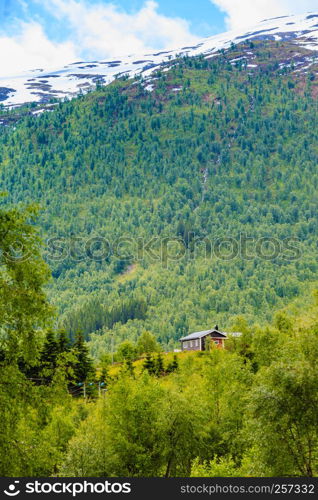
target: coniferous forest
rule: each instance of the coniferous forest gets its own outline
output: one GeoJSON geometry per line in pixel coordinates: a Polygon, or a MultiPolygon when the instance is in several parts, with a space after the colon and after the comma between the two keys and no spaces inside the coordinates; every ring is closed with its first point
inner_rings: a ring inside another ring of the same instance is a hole
{"type": "Polygon", "coordinates": [[[34,116],[35,104],[0,112],[0,287],[0,470],[2,476],[118,476],[127,477],[314,476],[318,474],[318,328],[317,259],[318,113],[316,65],[307,73],[295,73],[293,65],[283,64],[291,49],[289,42],[257,41],[240,44],[212,58],[181,57],[156,73],[151,93],[141,78],[119,77],[107,87],[97,83],[96,90],[66,102],[52,102],[54,109],[34,116]],[[209,328],[218,322],[223,331],[242,333],[228,338],[224,350],[210,344],[205,352],[173,352],[180,347],[179,339],[189,333],[209,328]],[[251,69],[239,56],[246,51],[253,51],[258,65],[251,69]]]}

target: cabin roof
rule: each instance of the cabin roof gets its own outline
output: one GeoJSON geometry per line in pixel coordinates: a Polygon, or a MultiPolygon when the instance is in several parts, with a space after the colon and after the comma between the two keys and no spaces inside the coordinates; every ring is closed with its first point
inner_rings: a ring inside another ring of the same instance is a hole
{"type": "Polygon", "coordinates": [[[197,339],[204,337],[210,334],[212,334],[212,337],[217,338],[225,338],[227,337],[226,333],[223,333],[215,329],[205,330],[207,331],[196,332],[192,333],[187,336],[180,339],[180,341],[185,341],[197,339]]]}

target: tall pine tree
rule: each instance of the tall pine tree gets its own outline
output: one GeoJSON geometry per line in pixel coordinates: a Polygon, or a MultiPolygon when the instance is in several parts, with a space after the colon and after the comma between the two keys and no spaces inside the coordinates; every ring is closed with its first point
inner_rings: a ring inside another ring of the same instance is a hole
{"type": "Polygon", "coordinates": [[[77,362],[74,368],[75,381],[78,383],[82,383],[86,381],[94,378],[94,368],[92,359],[89,355],[88,348],[81,333],[77,333],[75,342],[72,350],[75,355],[77,362]]]}
{"type": "Polygon", "coordinates": [[[48,383],[52,380],[57,364],[57,359],[59,352],[58,344],[56,340],[55,335],[53,331],[49,330],[46,335],[46,338],[41,352],[40,361],[40,371],[41,375],[48,383]]]}

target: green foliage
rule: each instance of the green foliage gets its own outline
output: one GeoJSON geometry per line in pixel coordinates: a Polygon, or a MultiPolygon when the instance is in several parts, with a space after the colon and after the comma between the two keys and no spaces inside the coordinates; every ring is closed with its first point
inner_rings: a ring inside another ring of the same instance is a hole
{"type": "Polygon", "coordinates": [[[46,334],[46,338],[41,352],[40,364],[42,369],[41,373],[47,380],[51,380],[57,365],[57,361],[59,353],[59,345],[55,337],[54,332],[50,331],[46,334]]]}
{"type": "Polygon", "coordinates": [[[154,366],[155,372],[158,377],[164,373],[164,365],[162,355],[159,353],[158,353],[155,359],[154,366]]]}
{"type": "Polygon", "coordinates": [[[170,373],[177,370],[179,366],[178,360],[176,354],[175,356],[174,354],[173,359],[168,365],[165,372],[170,373]]]}
{"type": "Polygon", "coordinates": [[[317,335],[305,334],[304,338],[290,339],[280,353],[280,360],[274,362],[268,367],[264,367],[257,376],[250,399],[250,411],[248,415],[252,418],[246,423],[249,427],[249,433],[257,448],[261,463],[265,466],[269,475],[299,475],[312,477],[317,475],[318,439],[318,423],[317,419],[318,411],[318,373],[315,355],[317,351],[317,335]]]}
{"type": "Polygon", "coordinates": [[[99,378],[99,382],[105,384],[105,386],[108,382],[109,375],[108,370],[105,366],[104,366],[101,371],[99,378]]]}
{"type": "Polygon", "coordinates": [[[143,369],[149,373],[151,375],[155,374],[156,372],[156,367],[153,359],[149,352],[147,354],[143,364],[143,369]]]}
{"type": "Polygon", "coordinates": [[[0,436],[1,453],[0,458],[0,471],[2,476],[46,476],[56,473],[66,449],[67,443],[75,431],[77,418],[76,408],[65,391],[50,389],[49,392],[27,380],[16,367],[8,366],[4,369],[0,366],[0,414],[2,422],[0,436]]]}
{"type": "MultiPolygon", "coordinates": [[[[180,59],[168,72],[158,72],[153,93],[146,92],[140,79],[137,83],[122,79],[87,96],[57,105],[54,112],[35,117],[24,111],[13,126],[3,128],[0,138],[0,179],[11,196],[0,200],[0,471],[2,476],[201,476],[313,476],[318,474],[317,322],[300,327],[285,307],[311,287],[317,275],[317,103],[311,90],[315,79],[306,76],[305,92],[297,75],[279,67],[289,43],[253,42],[252,47],[260,67],[254,71],[242,62],[230,63],[238,46],[207,61],[204,57],[180,59]],[[216,318],[223,328],[243,334],[229,338],[226,349],[212,348],[203,353],[162,354],[173,349],[184,334],[215,324],[216,318]],[[39,234],[34,224],[35,208],[11,208],[11,200],[29,202],[34,199],[44,206],[40,219],[41,233],[49,242],[42,254],[52,266],[53,280],[46,289],[58,312],[58,331],[48,328],[52,312],[43,289],[51,275],[41,255],[39,234]],[[110,365],[114,344],[119,367],[110,365]],[[98,374],[89,353],[99,359],[98,374]]],[[[317,318],[317,303],[307,315],[317,318]]]]}
{"type": "Polygon", "coordinates": [[[200,463],[198,459],[194,460],[192,464],[191,473],[191,477],[240,477],[240,471],[235,463],[232,459],[220,458],[200,463]]]}
{"type": "Polygon", "coordinates": [[[254,320],[270,322],[273,314],[302,293],[316,277],[317,208],[315,198],[317,184],[317,103],[310,90],[303,92],[301,77],[281,66],[295,49],[291,43],[253,42],[256,69],[230,63],[233,57],[251,49],[246,43],[208,60],[202,57],[180,59],[166,72],[158,73],[153,92],[147,92],[141,82],[119,79],[110,86],[102,87],[82,98],[58,104],[53,112],[36,117],[22,112],[20,121],[3,129],[0,139],[1,156],[0,171],[1,184],[11,195],[1,203],[35,200],[42,205],[41,232],[49,242],[45,250],[45,257],[52,267],[54,280],[47,290],[58,310],[60,324],[74,338],[77,331],[82,331],[86,339],[92,338],[91,352],[97,357],[110,350],[109,331],[113,331],[116,345],[127,339],[135,343],[143,331],[150,331],[166,350],[176,347],[178,339],[190,331],[206,327],[218,320],[223,329],[229,329],[233,316],[244,315],[250,325],[254,320]],[[177,250],[164,243],[165,238],[178,239],[177,250]],[[218,243],[224,237],[229,238],[229,250],[218,243]]]}
{"type": "Polygon", "coordinates": [[[136,350],[135,345],[131,342],[127,340],[121,343],[118,348],[116,358],[120,361],[128,360],[132,361],[132,360],[136,359],[136,350]]]}
{"type": "Polygon", "coordinates": [[[75,382],[79,382],[81,383],[89,380],[94,378],[94,369],[92,360],[89,355],[87,346],[81,333],[77,333],[75,342],[73,346],[74,353],[76,357],[76,363],[74,369],[74,376],[75,382]]]}
{"type": "Polygon", "coordinates": [[[1,347],[7,361],[11,363],[22,357],[27,362],[32,362],[38,349],[39,329],[44,326],[51,313],[43,288],[50,276],[49,269],[40,256],[40,240],[36,229],[33,223],[38,210],[33,206],[23,209],[0,209],[0,331],[1,335],[0,339],[1,347]]]}
{"type": "Polygon", "coordinates": [[[70,449],[65,468],[61,469],[64,475],[78,475],[79,471],[82,475],[139,476],[149,476],[179,474],[184,475],[188,472],[190,461],[196,449],[197,433],[203,425],[203,414],[193,420],[194,412],[199,402],[192,392],[192,401],[189,392],[183,395],[161,386],[151,377],[144,375],[136,381],[124,375],[112,388],[107,399],[96,407],[86,423],[84,423],[79,436],[71,441],[70,449]],[[89,440],[94,440],[99,432],[99,451],[93,463],[90,456],[85,456],[82,451],[87,449],[89,440]]]}
{"type": "Polygon", "coordinates": [[[57,339],[58,347],[59,352],[65,352],[69,350],[70,346],[70,340],[65,330],[61,329],[63,330],[58,331],[57,335],[57,339]]]}
{"type": "Polygon", "coordinates": [[[160,351],[160,346],[156,340],[155,336],[149,332],[144,330],[138,338],[137,344],[136,346],[137,350],[140,355],[144,354],[148,354],[160,351]]]}

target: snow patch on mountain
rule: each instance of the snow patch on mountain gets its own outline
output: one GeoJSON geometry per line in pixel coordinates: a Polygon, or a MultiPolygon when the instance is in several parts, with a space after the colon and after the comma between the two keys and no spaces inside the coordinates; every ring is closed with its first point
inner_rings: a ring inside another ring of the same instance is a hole
{"type": "MultiPolygon", "coordinates": [[[[152,54],[119,57],[115,60],[91,61],[80,61],[69,64],[60,69],[50,70],[40,69],[34,70],[10,77],[0,77],[0,102],[6,106],[12,107],[32,102],[45,103],[54,98],[70,98],[94,88],[98,82],[105,85],[110,83],[118,76],[126,75],[130,77],[141,75],[145,78],[149,78],[162,64],[167,63],[179,56],[193,56],[202,55],[210,58],[220,50],[225,50],[236,44],[249,40],[289,40],[313,52],[318,52],[318,14],[312,13],[303,15],[287,16],[265,20],[252,27],[247,31],[234,30],[204,39],[199,44],[170,51],[162,51],[152,54]]],[[[147,89],[151,89],[149,80],[147,89]]]]}

